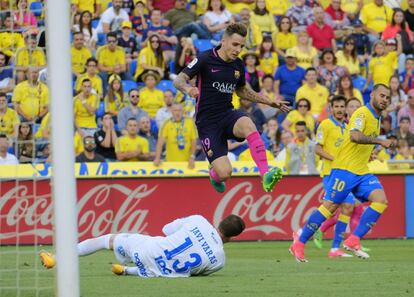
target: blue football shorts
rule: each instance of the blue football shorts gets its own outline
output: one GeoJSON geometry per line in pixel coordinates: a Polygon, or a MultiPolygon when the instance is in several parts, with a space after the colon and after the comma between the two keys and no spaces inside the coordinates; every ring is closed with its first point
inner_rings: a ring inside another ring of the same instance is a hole
{"type": "Polygon", "coordinates": [[[325,189],[326,193],[325,196],[325,200],[331,201],[335,203],[340,204],[344,202],[347,198],[350,193],[354,195],[354,197],[362,202],[368,201],[368,197],[374,190],[379,189],[383,189],[381,184],[377,177],[372,174],[357,175],[353,173],[346,170],[338,169],[332,169],[330,176],[325,189]]]}
{"type": "MultiPolygon", "coordinates": [[[[355,205],[356,201],[356,199],[353,193],[351,191],[342,203],[346,203],[350,204],[355,205]]],[[[325,191],[325,195],[324,200],[326,200],[333,201],[331,200],[326,198],[326,194],[328,191],[328,185],[330,177],[330,175],[327,175],[323,177],[323,186],[325,191]]]]}

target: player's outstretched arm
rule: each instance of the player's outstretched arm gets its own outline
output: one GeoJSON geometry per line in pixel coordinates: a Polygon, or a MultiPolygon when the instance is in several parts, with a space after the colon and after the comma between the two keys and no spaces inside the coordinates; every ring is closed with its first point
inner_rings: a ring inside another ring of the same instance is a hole
{"type": "Polygon", "coordinates": [[[173,85],[174,83],[175,88],[179,90],[185,94],[187,94],[191,97],[193,98],[197,98],[199,94],[198,89],[199,88],[193,87],[187,83],[190,79],[190,77],[186,74],[182,72],[178,74],[178,75],[174,80],[173,85]]]}
{"type": "Polygon", "coordinates": [[[290,110],[289,103],[288,101],[280,101],[282,100],[274,101],[272,100],[267,97],[260,94],[254,91],[249,84],[244,84],[246,85],[236,88],[236,94],[240,97],[247,100],[258,103],[262,103],[279,109],[284,112],[288,112],[290,110]]]}
{"type": "Polygon", "coordinates": [[[351,141],[360,144],[377,144],[382,146],[386,148],[388,148],[394,145],[394,144],[395,143],[388,139],[383,140],[376,137],[364,135],[361,131],[356,130],[352,130],[351,132],[350,130],[350,137],[351,141]]]}

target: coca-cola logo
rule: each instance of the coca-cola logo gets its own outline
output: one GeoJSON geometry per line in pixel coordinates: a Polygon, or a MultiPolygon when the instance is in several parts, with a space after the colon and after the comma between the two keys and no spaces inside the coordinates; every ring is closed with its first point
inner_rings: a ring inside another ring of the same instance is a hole
{"type": "MultiPolygon", "coordinates": [[[[132,232],[146,234],[148,209],[141,209],[139,205],[143,199],[151,195],[157,189],[157,185],[151,188],[146,184],[141,184],[132,190],[128,187],[120,184],[109,184],[103,183],[91,188],[78,199],[78,225],[80,238],[85,235],[95,237],[109,233],[132,232]],[[120,199],[122,202],[118,208],[108,207],[112,205],[110,199],[120,199]]],[[[0,237],[0,241],[10,238],[15,238],[18,232],[19,237],[30,236],[36,236],[41,238],[45,238],[53,235],[53,207],[51,194],[35,196],[30,192],[27,184],[21,184],[11,189],[3,195],[0,200],[1,228],[0,237]],[[5,230],[10,230],[10,232],[2,232],[5,230]]]]}
{"type": "Polygon", "coordinates": [[[311,200],[316,199],[320,200],[323,196],[324,191],[321,183],[316,184],[307,193],[284,193],[273,196],[268,192],[259,197],[254,197],[252,193],[253,185],[251,182],[242,182],[230,189],[226,193],[218,204],[214,213],[213,222],[215,226],[218,226],[221,220],[230,213],[235,214],[243,218],[247,225],[244,232],[259,231],[267,235],[274,233],[286,234],[292,230],[298,230],[301,226],[308,218],[315,207],[309,207],[308,205],[311,200]],[[282,221],[291,216],[291,230],[284,230],[279,226],[282,221]]]}

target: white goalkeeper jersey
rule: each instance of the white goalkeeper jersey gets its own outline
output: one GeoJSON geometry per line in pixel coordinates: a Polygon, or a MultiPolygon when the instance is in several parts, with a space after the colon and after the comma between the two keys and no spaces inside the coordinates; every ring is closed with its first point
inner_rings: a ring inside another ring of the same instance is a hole
{"type": "Polygon", "coordinates": [[[149,277],[159,276],[166,277],[187,277],[193,275],[208,275],[222,268],[225,263],[225,254],[223,248],[223,243],[217,231],[205,218],[200,215],[194,215],[188,217],[175,220],[163,227],[163,232],[167,237],[154,237],[136,234],[128,236],[128,249],[130,253],[130,257],[138,268],[140,276],[149,277]]]}

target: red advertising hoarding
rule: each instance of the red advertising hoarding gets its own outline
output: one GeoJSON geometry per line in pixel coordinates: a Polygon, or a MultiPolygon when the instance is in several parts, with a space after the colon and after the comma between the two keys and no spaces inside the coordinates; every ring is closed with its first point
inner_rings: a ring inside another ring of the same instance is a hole
{"type": "MultiPolygon", "coordinates": [[[[285,177],[272,193],[265,193],[262,188],[260,179],[256,177],[234,178],[228,182],[226,192],[221,194],[216,193],[207,178],[134,179],[111,179],[77,180],[79,218],[78,223],[80,240],[109,233],[126,232],[136,232],[160,236],[163,225],[177,218],[194,214],[201,214],[216,225],[222,218],[231,213],[242,216],[246,223],[246,231],[237,239],[244,240],[285,240],[291,238],[292,231],[302,226],[323,196],[321,179],[317,177],[285,177]]],[[[53,211],[50,192],[49,181],[9,181],[0,183],[0,244],[14,244],[53,243],[53,211]]],[[[380,179],[387,193],[390,204],[383,216],[368,237],[382,238],[405,237],[405,215],[404,180],[403,176],[381,176],[380,179]]]]}

